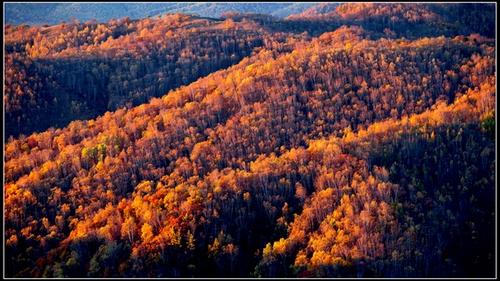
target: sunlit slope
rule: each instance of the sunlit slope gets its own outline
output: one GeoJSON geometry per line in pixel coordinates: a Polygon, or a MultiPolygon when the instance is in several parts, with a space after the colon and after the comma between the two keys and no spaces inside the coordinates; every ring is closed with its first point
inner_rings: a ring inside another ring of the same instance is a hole
{"type": "Polygon", "coordinates": [[[120,109],[93,120],[72,122],[68,127],[13,140],[5,145],[5,222],[9,276],[54,277],[293,277],[297,276],[382,277],[491,277],[494,266],[492,255],[493,231],[494,155],[495,51],[489,42],[481,45],[459,38],[427,38],[419,40],[367,40],[362,28],[342,28],[307,43],[296,43],[293,52],[283,54],[265,49],[229,68],[218,71],[138,107],[120,109]],[[456,253],[459,248],[467,249],[467,253],[456,253]]]}
{"type": "MultiPolygon", "coordinates": [[[[263,13],[265,9],[256,9],[257,13],[233,12],[223,14],[225,20],[187,14],[161,13],[147,18],[140,16],[140,20],[131,15],[110,17],[99,23],[97,19],[85,20],[72,20],[45,27],[12,26],[7,24],[5,30],[5,74],[6,132],[5,141],[11,134],[15,139],[21,134],[28,135],[34,132],[41,132],[51,127],[64,127],[74,120],[93,119],[105,112],[146,103],[153,97],[159,97],[181,85],[186,85],[212,72],[235,64],[252,53],[255,47],[263,46],[281,53],[293,50],[296,42],[307,41],[324,33],[333,31],[344,25],[348,27],[361,26],[364,31],[362,36],[374,40],[381,38],[392,39],[405,38],[410,40],[443,36],[449,37],[464,36],[463,40],[469,40],[476,44],[484,43],[495,36],[494,5],[485,3],[472,4],[380,3],[349,3],[334,7],[333,3],[323,3],[306,15],[283,19],[263,13]]],[[[220,4],[206,3],[189,3],[197,7],[216,6],[220,4]]],[[[149,3],[134,3],[141,6],[140,11],[146,11],[149,3]]],[[[181,5],[185,3],[157,3],[152,5],[181,5]]],[[[242,7],[249,3],[235,3],[242,7]]],[[[282,4],[274,3],[276,10],[282,4]]],[[[73,8],[82,3],[74,3],[73,8]]],[[[285,6],[293,8],[296,4],[285,6]]]]}
{"type": "Polygon", "coordinates": [[[214,71],[225,68],[238,62],[243,58],[250,55],[254,47],[263,45],[263,37],[271,36],[254,23],[231,23],[176,14],[167,17],[141,20],[134,20],[123,18],[104,23],[72,24],[64,24],[48,27],[16,28],[6,31],[5,82],[6,140],[11,134],[15,137],[43,131],[51,127],[64,127],[74,120],[92,119],[108,110],[113,111],[130,103],[129,107],[148,102],[151,97],[159,97],[181,85],[186,85],[214,71]]]}

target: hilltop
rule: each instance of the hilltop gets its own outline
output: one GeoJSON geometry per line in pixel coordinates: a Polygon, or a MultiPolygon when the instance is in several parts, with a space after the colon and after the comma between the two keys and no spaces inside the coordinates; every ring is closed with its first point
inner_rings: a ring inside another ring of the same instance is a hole
{"type": "Polygon", "coordinates": [[[495,17],[495,3],[484,3],[480,4],[476,3],[350,3],[341,5],[338,3],[324,3],[310,8],[299,14],[295,15],[291,15],[286,19],[301,19],[308,20],[315,19],[323,21],[332,21],[336,22],[341,21],[365,26],[367,22],[375,29],[380,31],[387,29],[386,33],[396,32],[396,34],[408,37],[407,32],[412,33],[416,31],[427,32],[426,36],[433,36],[432,34],[436,32],[445,32],[446,34],[457,33],[465,34],[476,33],[489,37],[495,37],[495,24],[490,21],[484,21],[488,17],[495,17]]]}

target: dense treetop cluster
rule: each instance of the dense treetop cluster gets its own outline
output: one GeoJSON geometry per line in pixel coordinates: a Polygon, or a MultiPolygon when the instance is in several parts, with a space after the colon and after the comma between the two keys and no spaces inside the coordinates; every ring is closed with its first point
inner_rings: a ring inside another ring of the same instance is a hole
{"type": "MultiPolygon", "coordinates": [[[[274,19],[265,15],[226,13],[222,20],[205,19],[179,14],[136,21],[125,17],[108,23],[64,24],[55,27],[6,29],[5,79],[6,133],[12,135],[5,144],[4,199],[6,277],[409,277],[418,278],[435,277],[474,278],[495,276],[495,149],[496,53],[494,39],[479,31],[466,35],[424,37],[415,29],[402,33],[386,23],[385,31],[379,31],[376,23],[347,24],[356,16],[340,21],[333,19],[274,19]],[[22,129],[35,130],[37,124],[48,127],[26,135],[22,129]],[[318,22],[318,36],[308,32],[318,22]],[[58,129],[54,124],[68,124],[58,129]]],[[[373,5],[349,4],[336,7],[336,13],[372,13],[373,5]]],[[[431,23],[446,16],[437,12],[445,5],[433,9],[432,21],[418,23],[442,30],[431,23]]],[[[399,6],[379,4],[380,8],[397,15],[399,6]]],[[[419,12],[428,6],[413,4],[405,9],[419,12]]]]}

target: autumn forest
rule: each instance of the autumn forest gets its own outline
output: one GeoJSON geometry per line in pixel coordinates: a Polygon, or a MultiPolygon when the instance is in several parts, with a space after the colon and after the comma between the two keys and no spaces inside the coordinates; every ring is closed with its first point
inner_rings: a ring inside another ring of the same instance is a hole
{"type": "Polygon", "coordinates": [[[66,19],[55,25],[4,25],[4,278],[124,278],[190,278],[329,277],[352,278],[496,278],[496,22],[496,4],[484,3],[323,3],[283,19],[266,13],[223,12],[219,18],[171,12],[139,18],[112,18],[108,21],[66,19]]]}

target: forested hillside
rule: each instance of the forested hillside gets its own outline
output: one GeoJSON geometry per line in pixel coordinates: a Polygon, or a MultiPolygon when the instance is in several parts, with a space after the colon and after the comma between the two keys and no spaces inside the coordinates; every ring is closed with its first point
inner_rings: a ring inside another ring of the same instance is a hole
{"type": "Polygon", "coordinates": [[[336,4],[322,4],[309,17],[299,16],[295,18],[282,19],[268,15],[251,13],[222,13],[221,20],[189,16],[181,13],[160,15],[148,19],[134,20],[129,17],[113,18],[108,22],[100,23],[95,21],[62,23],[55,26],[35,27],[5,25],[5,77],[4,96],[7,132],[4,139],[34,132],[41,132],[51,127],[62,128],[75,119],[90,119],[125,106],[134,106],[147,102],[153,97],[159,97],[181,85],[186,85],[214,71],[226,68],[251,55],[256,46],[289,53],[297,42],[305,42],[326,32],[331,32],[342,26],[361,26],[367,38],[413,39],[438,36],[456,37],[461,36],[478,44],[493,36],[495,27],[489,19],[494,17],[494,9],[489,5],[478,6],[470,4],[470,14],[483,13],[475,18],[460,16],[461,24],[455,19],[456,15],[464,15],[464,9],[461,5],[413,4],[402,5],[388,4],[347,4],[340,7],[336,4]],[[334,6],[334,16],[314,16],[319,9],[334,6]]]}
{"type": "MultiPolygon", "coordinates": [[[[23,127],[49,126],[53,128],[9,138],[4,147],[4,162],[5,277],[155,277],[239,277],[494,278],[496,273],[496,204],[495,200],[496,144],[496,39],[483,30],[461,34],[474,28],[472,22],[463,29],[450,30],[434,24],[446,18],[436,7],[432,13],[437,20],[417,25],[405,32],[388,24],[381,32],[377,21],[346,19],[342,21],[314,18],[280,19],[260,14],[225,13],[220,21],[177,14],[137,21],[126,18],[107,23],[67,24],[50,27],[6,30],[5,117],[23,116],[6,121],[6,135],[20,133],[23,127]],[[70,123],[60,128],[41,123],[55,114],[58,121],[70,123]],[[86,118],[102,109],[99,117],[86,118]]],[[[364,4],[340,5],[335,11],[364,10],[364,4]]],[[[426,6],[404,4],[404,10],[421,12],[426,6]]]]}
{"type": "Polygon", "coordinates": [[[334,22],[341,22],[345,24],[352,24],[361,25],[366,29],[384,33],[388,36],[404,37],[408,38],[417,37],[433,37],[441,35],[452,37],[457,35],[472,34],[476,33],[491,38],[495,37],[495,22],[487,19],[495,17],[495,4],[491,3],[480,4],[476,3],[352,3],[340,5],[336,3],[325,3],[311,8],[297,15],[290,15],[287,20],[300,19],[307,21],[314,19],[319,21],[334,22]]]}
{"type": "Polygon", "coordinates": [[[50,127],[63,127],[68,125],[70,121],[77,119],[90,119],[125,106],[135,106],[149,101],[150,97],[158,97],[181,85],[186,85],[212,72],[232,65],[251,53],[254,47],[264,45],[262,37],[271,35],[253,22],[234,23],[229,21],[223,23],[217,20],[195,18],[180,13],[152,19],[133,20],[129,18],[115,19],[105,24],[90,22],[83,24],[61,24],[57,26],[37,28],[14,27],[6,30],[6,64],[5,85],[6,121],[7,131],[16,137],[20,134],[46,130],[50,127]]]}

